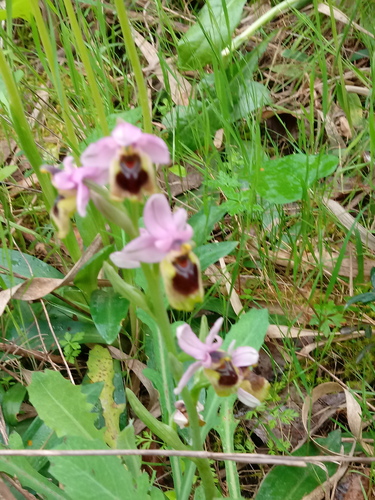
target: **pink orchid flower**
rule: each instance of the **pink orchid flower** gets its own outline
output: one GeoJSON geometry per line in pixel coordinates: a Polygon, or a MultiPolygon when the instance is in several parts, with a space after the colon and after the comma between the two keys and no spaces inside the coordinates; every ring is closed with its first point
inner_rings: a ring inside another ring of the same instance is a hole
{"type": "Polygon", "coordinates": [[[170,251],[180,248],[182,244],[189,241],[193,234],[193,230],[191,226],[187,224],[187,212],[181,208],[172,213],[168,201],[164,195],[160,194],[155,194],[150,197],[146,203],[143,216],[145,227],[140,230],[140,236],[133,240],[120,251],[112,253],[110,258],[119,268],[132,268],[139,267],[141,262],[148,263],[157,263],[162,261],[170,251]]]}
{"type": "MultiPolygon", "coordinates": [[[[231,380],[233,379],[232,388],[237,391],[237,395],[240,400],[249,406],[256,406],[260,403],[256,398],[238,386],[241,381],[241,368],[246,368],[257,363],[259,356],[258,352],[252,347],[239,347],[233,350],[234,344],[234,340],[230,345],[227,353],[220,350],[222,344],[222,340],[218,335],[223,322],[223,318],[219,318],[214,324],[204,342],[199,339],[187,324],[181,326],[177,328],[177,337],[180,348],[185,352],[197,360],[197,361],[191,364],[180,380],[178,385],[174,391],[178,395],[186,385],[195,372],[201,368],[209,372],[215,372],[218,368],[218,362],[225,358],[226,361],[225,370],[221,372],[221,378],[226,378],[226,386],[225,391],[231,388],[231,380]],[[235,368],[239,369],[237,372],[235,368]]],[[[219,385],[217,384],[213,386],[220,395],[219,385]]]]}
{"type": "Polygon", "coordinates": [[[107,183],[108,174],[102,169],[87,166],[77,168],[75,164],[72,156],[67,156],[62,162],[64,169],[59,169],[55,167],[45,166],[43,168],[51,173],[53,177],[52,182],[60,194],[65,198],[76,198],[76,204],[78,213],[82,216],[86,216],[86,208],[90,198],[90,190],[84,183],[85,180],[91,180],[99,184],[107,183]]]}
{"type": "Polygon", "coordinates": [[[81,157],[83,165],[107,170],[109,177],[109,190],[112,198],[120,201],[126,198],[141,200],[143,196],[155,193],[157,189],[155,174],[153,163],[170,163],[170,156],[167,146],[162,139],[154,135],[144,133],[137,127],[120,120],[109,137],[105,137],[88,146],[81,157]]]}
{"type": "Polygon", "coordinates": [[[170,158],[169,151],[164,141],[155,135],[144,133],[137,127],[120,119],[118,123],[109,137],[105,137],[89,145],[81,156],[82,164],[85,165],[103,168],[109,168],[112,161],[124,147],[131,147],[147,155],[153,163],[166,164],[170,163],[170,158]]]}

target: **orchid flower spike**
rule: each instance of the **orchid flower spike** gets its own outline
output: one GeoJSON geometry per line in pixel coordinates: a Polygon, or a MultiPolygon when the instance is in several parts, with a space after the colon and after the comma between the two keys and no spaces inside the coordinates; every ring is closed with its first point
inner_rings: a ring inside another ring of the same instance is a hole
{"type": "Polygon", "coordinates": [[[77,167],[72,156],[67,156],[63,161],[63,170],[52,166],[43,166],[42,169],[52,174],[52,183],[58,191],[59,195],[52,210],[51,215],[57,226],[59,231],[59,237],[64,238],[69,231],[70,225],[69,220],[76,210],[82,216],[86,216],[86,208],[90,198],[90,190],[84,183],[85,180],[91,180],[99,184],[107,183],[107,173],[101,169],[93,167],[77,167]]]}
{"type": "Polygon", "coordinates": [[[243,387],[244,375],[249,371],[249,367],[257,363],[259,356],[258,351],[251,347],[243,347],[233,348],[233,343],[229,347],[228,352],[221,350],[222,340],[218,335],[224,319],[222,317],[215,322],[208,335],[204,343],[194,334],[189,325],[185,324],[177,328],[177,337],[180,348],[185,352],[197,360],[197,361],[191,364],[180,380],[178,385],[175,390],[175,394],[179,394],[196,371],[203,368],[204,373],[213,386],[216,393],[220,396],[227,396],[236,392],[239,399],[249,406],[253,407],[258,405],[261,402],[248,391],[249,386],[243,387]]]}
{"type": "Polygon", "coordinates": [[[140,230],[140,236],[136,238],[129,243],[120,251],[112,253],[110,257],[114,264],[121,268],[134,268],[139,267],[141,262],[148,263],[157,263],[162,261],[172,250],[179,249],[183,243],[187,242],[192,238],[193,230],[191,226],[187,224],[187,212],[181,208],[172,213],[168,201],[164,195],[160,194],[154,194],[147,200],[144,210],[143,216],[145,227],[140,230]]]}
{"type": "Polygon", "coordinates": [[[156,190],[156,184],[155,175],[152,163],[167,164],[171,161],[167,146],[163,140],[155,135],[143,133],[139,128],[129,123],[119,120],[111,135],[103,138],[89,145],[81,156],[82,165],[104,169],[108,171],[111,196],[115,199],[121,200],[128,197],[137,199],[141,199],[143,194],[153,194],[156,190]]]}

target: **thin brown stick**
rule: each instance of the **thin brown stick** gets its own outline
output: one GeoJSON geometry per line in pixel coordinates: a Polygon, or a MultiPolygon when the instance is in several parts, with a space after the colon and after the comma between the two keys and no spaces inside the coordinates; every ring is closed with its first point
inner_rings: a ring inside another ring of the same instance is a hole
{"type": "Polygon", "coordinates": [[[46,362],[59,364],[63,363],[63,359],[60,356],[52,354],[42,353],[36,350],[30,349],[26,349],[15,344],[11,343],[4,343],[0,342],[0,350],[6,354],[11,354],[20,356],[24,358],[33,358],[46,362]]]}
{"type": "Polygon", "coordinates": [[[187,451],[173,450],[155,450],[133,449],[79,450],[3,450],[0,450],[0,456],[25,456],[30,457],[41,456],[45,457],[58,456],[166,456],[168,457],[175,456],[191,458],[204,458],[218,461],[227,460],[243,463],[255,464],[286,465],[304,467],[308,464],[335,463],[361,463],[366,464],[375,462],[375,456],[367,457],[354,457],[346,455],[304,456],[277,456],[264,454],[248,453],[225,453],[185,450],[187,451]]]}

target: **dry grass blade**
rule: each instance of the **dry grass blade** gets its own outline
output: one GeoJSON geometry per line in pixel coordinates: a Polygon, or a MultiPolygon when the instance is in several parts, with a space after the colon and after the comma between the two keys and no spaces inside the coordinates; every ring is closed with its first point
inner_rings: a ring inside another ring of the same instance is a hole
{"type": "Polygon", "coordinates": [[[337,202],[333,200],[326,198],[321,199],[327,208],[343,225],[346,229],[351,230],[356,230],[359,232],[360,238],[363,244],[371,251],[375,254],[375,236],[371,233],[364,227],[355,220],[353,216],[349,214],[347,210],[341,205],[337,202]]]}
{"type": "Polygon", "coordinates": [[[73,281],[74,278],[82,266],[90,260],[93,255],[101,248],[102,244],[101,237],[98,235],[82,256],[63,279],[53,278],[41,278],[35,277],[28,279],[24,282],[7,289],[0,292],[0,316],[2,315],[6,307],[11,299],[18,299],[26,301],[31,300],[37,300],[52,292],[58,288],[68,284],[73,281]]]}
{"type": "MultiPolygon", "coordinates": [[[[372,447],[363,441],[362,436],[362,409],[350,391],[336,382],[328,382],[319,385],[313,389],[311,396],[307,396],[302,407],[302,422],[307,433],[310,434],[308,422],[309,420],[309,416],[313,403],[323,396],[325,395],[344,391],[346,402],[348,425],[353,435],[356,439],[367,452],[371,454],[374,451],[372,447]]],[[[323,447],[310,436],[310,437],[319,448],[323,447]]],[[[326,452],[330,451],[323,448],[326,452]]]]}
{"type": "MultiPolygon", "coordinates": [[[[375,39],[375,37],[372,33],[365,29],[355,22],[350,20],[348,16],[347,16],[341,11],[337,7],[332,7],[332,13],[336,21],[355,27],[357,30],[375,39]]],[[[331,7],[326,4],[322,3],[318,5],[318,11],[323,14],[330,17],[331,15],[331,7]]]]}
{"type": "Polygon", "coordinates": [[[139,360],[132,358],[118,349],[112,346],[108,346],[108,350],[109,350],[113,358],[125,362],[128,368],[134,372],[134,373],[142,383],[146,389],[149,395],[150,401],[149,399],[148,409],[153,409],[159,398],[159,393],[153,386],[152,382],[143,374],[143,370],[148,367],[139,360]]]}
{"type": "Polygon", "coordinates": [[[137,31],[133,30],[133,35],[136,45],[138,46],[149,65],[144,71],[152,71],[164,87],[165,88],[170,88],[171,98],[176,105],[188,105],[190,96],[192,91],[192,87],[190,83],[178,73],[177,69],[170,58],[167,60],[168,66],[168,85],[166,85],[163,72],[161,67],[157,50],[140,34],[137,31]]]}

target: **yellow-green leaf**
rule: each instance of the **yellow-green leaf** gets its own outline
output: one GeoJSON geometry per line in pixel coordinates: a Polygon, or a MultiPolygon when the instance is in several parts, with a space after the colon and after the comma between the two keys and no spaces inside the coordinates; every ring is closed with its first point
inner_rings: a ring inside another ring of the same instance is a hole
{"type": "Polygon", "coordinates": [[[125,407],[125,404],[116,404],[113,396],[115,387],[113,382],[114,376],[113,360],[107,349],[97,345],[91,350],[87,364],[89,369],[88,375],[92,382],[104,382],[104,386],[99,398],[103,409],[103,416],[106,424],[105,435],[105,440],[109,446],[116,447],[116,442],[120,433],[119,424],[119,418],[125,407]]]}

